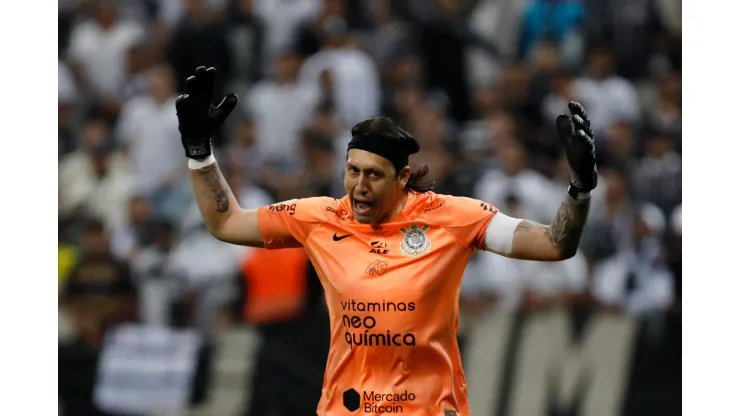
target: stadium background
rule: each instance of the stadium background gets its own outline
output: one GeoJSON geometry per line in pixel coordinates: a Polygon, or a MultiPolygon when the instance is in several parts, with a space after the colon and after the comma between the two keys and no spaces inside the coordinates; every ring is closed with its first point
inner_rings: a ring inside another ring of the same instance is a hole
{"type": "Polygon", "coordinates": [[[263,415],[312,415],[319,396],[328,344],[328,326],[319,284],[301,250],[266,251],[229,246],[211,239],[199,218],[189,187],[173,102],[185,78],[200,64],[219,68],[219,93],[235,91],[242,101],[215,142],[219,163],[242,206],[253,207],[293,198],[320,195],[342,196],[340,174],[350,126],[379,112],[394,117],[420,140],[423,150],[412,162],[429,164],[440,193],[471,196],[494,204],[507,213],[549,223],[565,191],[568,172],[554,133],[554,119],[571,99],[583,102],[594,123],[601,175],[579,255],[565,263],[547,264],[514,261],[492,255],[477,255],[466,272],[461,298],[461,343],[473,415],[680,415],[681,249],[681,2],[670,0],[151,0],[59,1],[59,403],[64,415],[126,414],[263,415]]]}

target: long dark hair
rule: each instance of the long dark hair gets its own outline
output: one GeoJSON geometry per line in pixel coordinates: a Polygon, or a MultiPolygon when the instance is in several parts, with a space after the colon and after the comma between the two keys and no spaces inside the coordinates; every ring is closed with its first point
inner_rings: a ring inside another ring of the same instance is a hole
{"type": "MultiPolygon", "coordinates": [[[[410,192],[419,193],[419,194],[433,191],[435,183],[429,177],[429,167],[425,164],[420,165],[411,165],[411,174],[406,186],[406,187],[410,192]]],[[[396,173],[400,175],[400,172],[396,173]]]]}
{"type": "MultiPolygon", "coordinates": [[[[382,116],[376,116],[355,125],[352,129],[352,136],[371,136],[380,140],[387,140],[402,149],[409,155],[417,153],[420,149],[418,141],[408,132],[401,127],[388,117],[382,116]]],[[[418,193],[424,193],[432,191],[434,187],[434,182],[429,179],[429,167],[425,164],[418,165],[410,163],[411,175],[405,187],[411,192],[418,193]]],[[[396,168],[396,177],[400,176],[401,170],[396,168]]]]}

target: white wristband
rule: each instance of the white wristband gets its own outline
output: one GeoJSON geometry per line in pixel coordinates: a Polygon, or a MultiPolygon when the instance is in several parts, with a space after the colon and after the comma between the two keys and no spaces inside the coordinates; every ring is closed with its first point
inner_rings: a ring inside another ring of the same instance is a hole
{"type": "Polygon", "coordinates": [[[583,192],[577,192],[574,196],[571,192],[574,188],[570,185],[568,188],[568,194],[574,197],[574,199],[578,200],[582,200],[589,199],[591,196],[591,192],[593,191],[583,192]]]}
{"type": "Polygon", "coordinates": [[[188,159],[188,167],[193,170],[197,170],[211,165],[217,161],[213,155],[209,155],[207,158],[199,160],[193,159],[188,159]]]}
{"type": "Polygon", "coordinates": [[[577,195],[576,199],[578,200],[582,200],[589,199],[591,196],[591,191],[583,193],[577,193],[577,195]]]}

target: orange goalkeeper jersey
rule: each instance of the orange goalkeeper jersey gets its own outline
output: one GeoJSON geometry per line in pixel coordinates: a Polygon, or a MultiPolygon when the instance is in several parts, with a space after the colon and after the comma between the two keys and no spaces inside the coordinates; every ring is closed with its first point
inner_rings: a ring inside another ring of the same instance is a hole
{"type": "Polygon", "coordinates": [[[385,414],[459,416],[469,416],[465,379],[456,338],[458,319],[458,300],[463,272],[474,250],[483,248],[486,227],[498,210],[492,205],[471,199],[430,193],[416,194],[411,193],[400,215],[388,222],[380,225],[361,224],[355,221],[347,197],[340,199],[321,197],[292,200],[260,208],[258,214],[260,231],[267,248],[304,247],[316,269],[323,285],[330,318],[331,345],[317,414],[323,416],[385,414]]]}

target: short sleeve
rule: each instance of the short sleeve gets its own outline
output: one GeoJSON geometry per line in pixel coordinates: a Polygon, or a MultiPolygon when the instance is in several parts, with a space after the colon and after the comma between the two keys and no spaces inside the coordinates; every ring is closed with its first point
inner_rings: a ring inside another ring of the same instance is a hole
{"type": "Polygon", "coordinates": [[[443,226],[463,245],[472,249],[484,250],[485,246],[484,241],[487,227],[491,220],[499,210],[493,205],[473,198],[439,195],[437,204],[441,203],[440,208],[429,212],[434,218],[434,222],[443,226]]]}
{"type": "Polygon", "coordinates": [[[258,224],[261,235],[267,249],[292,248],[302,247],[311,231],[317,227],[326,217],[324,213],[326,208],[334,202],[333,198],[323,197],[315,197],[313,198],[295,199],[258,208],[258,224]]]}

